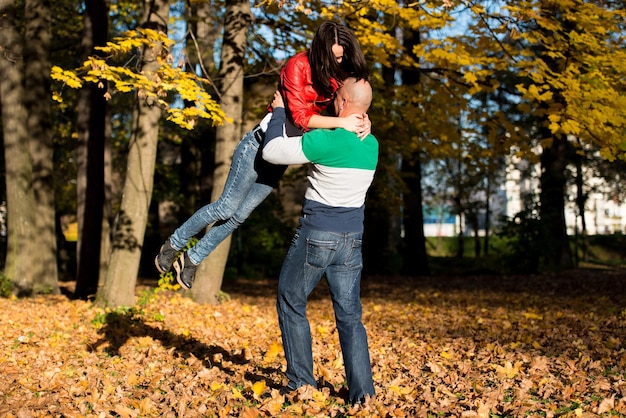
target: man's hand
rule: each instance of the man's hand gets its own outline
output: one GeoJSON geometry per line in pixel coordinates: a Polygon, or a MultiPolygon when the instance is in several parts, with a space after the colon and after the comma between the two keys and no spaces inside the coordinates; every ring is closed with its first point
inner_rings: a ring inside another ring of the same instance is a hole
{"type": "Polygon", "coordinates": [[[283,108],[284,106],[284,102],[282,97],[279,91],[278,90],[274,92],[274,97],[272,102],[271,103],[272,108],[283,108]]]}

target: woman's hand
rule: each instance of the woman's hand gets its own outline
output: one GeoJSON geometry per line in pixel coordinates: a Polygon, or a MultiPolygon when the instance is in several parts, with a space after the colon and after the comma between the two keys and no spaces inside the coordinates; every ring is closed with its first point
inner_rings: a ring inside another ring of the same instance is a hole
{"type": "Polygon", "coordinates": [[[363,113],[363,119],[365,123],[365,129],[361,132],[356,134],[358,135],[360,139],[364,139],[367,135],[371,134],[371,126],[372,126],[371,122],[367,113],[363,113]]]}
{"type": "Polygon", "coordinates": [[[359,138],[364,139],[367,135],[371,133],[371,122],[367,114],[354,114],[341,118],[341,127],[349,131],[356,133],[359,138]]]}
{"type": "Polygon", "coordinates": [[[284,107],[284,102],[282,97],[279,91],[278,90],[274,92],[274,97],[272,103],[271,101],[271,105],[273,109],[281,107],[284,107]]]}

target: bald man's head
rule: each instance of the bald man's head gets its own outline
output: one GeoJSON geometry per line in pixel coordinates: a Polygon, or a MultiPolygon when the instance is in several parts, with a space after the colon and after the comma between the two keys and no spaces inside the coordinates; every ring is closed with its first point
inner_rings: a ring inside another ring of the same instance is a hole
{"type": "Polygon", "coordinates": [[[350,78],[345,79],[342,85],[337,91],[335,101],[335,108],[337,116],[347,116],[353,114],[358,114],[367,113],[372,101],[372,89],[370,83],[366,80],[362,79],[358,80],[355,78],[350,77],[350,78]]]}

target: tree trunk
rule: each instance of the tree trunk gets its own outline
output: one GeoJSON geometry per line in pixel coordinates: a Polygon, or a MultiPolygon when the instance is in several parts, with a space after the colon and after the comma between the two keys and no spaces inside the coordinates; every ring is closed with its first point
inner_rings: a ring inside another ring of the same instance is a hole
{"type": "Polygon", "coordinates": [[[36,245],[35,213],[36,208],[32,186],[32,165],[29,149],[29,139],[27,129],[27,116],[24,104],[23,55],[22,40],[19,35],[19,30],[14,26],[18,20],[13,0],[0,0],[0,44],[3,48],[0,52],[0,91],[4,144],[6,172],[7,212],[7,256],[4,273],[12,282],[14,286],[13,292],[19,296],[27,296],[42,290],[34,288],[39,260],[36,245]]]}
{"type": "MultiPolygon", "coordinates": [[[[78,237],[77,246],[77,271],[75,297],[85,299],[96,294],[101,266],[101,258],[105,200],[105,181],[104,177],[105,163],[106,101],[104,97],[105,89],[91,83],[80,90],[78,104],[77,191],[78,237]]],[[[85,26],[83,45],[85,56],[98,54],[94,47],[105,45],[108,37],[108,6],[106,0],[93,0],[86,3],[85,26]]]]}
{"type": "MultiPolygon", "coordinates": [[[[221,86],[221,106],[225,114],[233,118],[235,122],[218,127],[216,134],[215,167],[211,201],[215,201],[220,196],[227,178],[233,152],[242,135],[242,122],[244,71],[243,65],[247,34],[252,18],[249,0],[228,0],[226,4],[227,8],[224,29],[224,37],[221,55],[221,62],[219,77],[222,81],[221,86]]],[[[217,303],[230,247],[231,237],[229,235],[209,256],[199,267],[197,271],[197,278],[191,293],[194,300],[200,303],[217,303]]]]}
{"type": "MultiPolygon", "coordinates": [[[[547,127],[549,120],[544,120],[539,132],[543,140],[550,140],[549,145],[543,148],[541,156],[541,178],[540,207],[541,243],[544,249],[543,254],[546,268],[553,271],[557,271],[573,267],[573,261],[568,238],[565,220],[566,172],[568,161],[568,140],[565,134],[555,137],[547,127]]],[[[539,2],[538,14],[553,19],[561,20],[566,33],[577,32],[573,22],[566,20],[564,12],[556,2],[539,2]]],[[[567,64],[570,60],[570,51],[564,51],[565,59],[557,59],[544,45],[540,45],[538,55],[553,74],[562,74],[567,72],[567,64]]],[[[561,106],[565,109],[569,106],[560,89],[556,88],[551,92],[553,102],[551,106],[561,106]]],[[[541,26],[539,33],[552,37],[552,30],[541,26]]],[[[576,60],[571,61],[575,64],[576,60]]]]}
{"type": "Polygon", "coordinates": [[[25,106],[27,110],[27,127],[33,171],[33,190],[37,214],[35,218],[35,228],[37,232],[37,262],[30,267],[34,269],[34,288],[42,292],[56,294],[60,293],[58,281],[57,247],[53,166],[53,150],[50,99],[51,94],[50,81],[51,65],[49,55],[51,44],[50,3],[46,0],[26,0],[24,8],[25,12],[25,48],[24,52],[25,62],[25,106]]]}
{"type": "MultiPolygon", "coordinates": [[[[398,181],[395,175],[400,157],[397,150],[390,149],[386,141],[380,141],[379,158],[377,172],[368,194],[368,199],[366,205],[364,227],[363,254],[364,262],[363,273],[386,274],[399,274],[402,267],[403,256],[401,247],[403,242],[403,237],[401,221],[401,198],[398,192],[398,181]]],[[[397,73],[396,66],[392,60],[389,67],[382,67],[381,72],[383,82],[386,86],[395,86],[397,73]]],[[[372,120],[374,134],[381,134],[381,122],[387,122],[387,116],[379,112],[374,112],[369,115],[372,120]]],[[[380,91],[378,98],[386,102],[393,103],[396,89],[391,87],[380,91]]],[[[397,28],[396,22],[388,18],[386,24],[388,36],[394,36],[397,28]]],[[[387,134],[382,131],[382,139],[387,134]]]]}
{"type": "Polygon", "coordinates": [[[566,183],[565,170],[567,162],[567,144],[565,139],[554,138],[550,147],[544,148],[541,157],[542,170],[541,179],[540,207],[541,231],[544,258],[548,269],[556,271],[573,267],[572,259],[566,227],[564,212],[565,208],[565,189],[566,183]]]}
{"type": "MultiPolygon", "coordinates": [[[[464,248],[465,244],[464,235],[464,224],[463,220],[464,216],[464,212],[458,211],[459,227],[457,238],[457,242],[456,257],[461,260],[464,256],[464,248]]],[[[460,204],[456,206],[460,208],[460,204]]]]}
{"type": "Polygon", "coordinates": [[[492,170],[489,170],[488,173],[487,178],[485,198],[485,231],[483,243],[483,252],[484,256],[488,256],[489,254],[490,224],[491,222],[491,207],[490,202],[491,190],[491,186],[492,170]]]}
{"type": "MultiPolygon", "coordinates": [[[[187,219],[205,202],[209,201],[212,188],[215,155],[214,154],[215,128],[207,123],[201,123],[196,126],[193,133],[183,138],[180,155],[181,167],[181,192],[184,198],[179,210],[179,219],[187,219]]],[[[202,72],[204,77],[210,80],[215,76],[215,70],[211,73],[215,50],[214,46],[222,32],[221,21],[217,21],[213,2],[195,2],[189,4],[188,13],[188,20],[191,30],[187,40],[189,45],[187,49],[188,53],[190,70],[202,72]],[[190,36],[195,33],[195,37],[190,36]]],[[[208,91],[219,99],[218,92],[208,86],[208,91]]]]}
{"type": "Polygon", "coordinates": [[[584,177],[582,165],[582,156],[575,154],[574,156],[576,167],[576,175],[575,179],[577,192],[576,197],[576,203],[581,221],[581,253],[583,261],[588,261],[587,229],[585,217],[585,206],[587,199],[587,197],[584,191],[584,177]]]}
{"type": "MultiPolygon", "coordinates": [[[[409,275],[418,276],[430,275],[424,230],[422,176],[421,153],[417,151],[403,159],[402,166],[403,177],[407,186],[408,191],[404,197],[404,217],[403,221],[405,230],[404,272],[409,275]]],[[[403,45],[407,53],[411,55],[418,62],[413,52],[414,47],[420,43],[420,33],[415,30],[406,28],[403,33],[403,45]]],[[[415,70],[402,70],[402,84],[407,85],[418,85],[420,81],[420,73],[415,70]]]]}
{"type": "Polygon", "coordinates": [[[415,153],[411,162],[403,160],[402,167],[403,177],[409,191],[404,196],[404,205],[403,220],[405,232],[404,273],[413,276],[426,276],[430,274],[425,243],[424,222],[422,203],[421,164],[419,153],[415,153]]]}
{"type": "MultiPolygon", "coordinates": [[[[159,127],[158,127],[161,111],[153,98],[138,94],[133,115],[133,123],[128,154],[127,169],[120,210],[117,216],[113,239],[111,256],[106,276],[102,286],[98,288],[97,299],[99,303],[112,307],[129,306],[135,303],[135,288],[140,261],[141,251],[152,193],[159,127]]],[[[161,31],[166,33],[169,14],[169,2],[165,0],[144,1],[144,15],[142,19],[142,26],[161,31]]],[[[143,49],[141,59],[141,71],[148,76],[160,67],[156,57],[164,52],[161,44],[143,49]]]]}
{"type": "Polygon", "coordinates": [[[475,259],[479,259],[481,255],[481,245],[479,231],[478,218],[478,214],[474,213],[472,216],[474,219],[473,233],[474,249],[474,257],[475,259]]]}
{"type": "Polygon", "coordinates": [[[103,110],[105,114],[104,145],[104,202],[102,212],[102,226],[100,234],[101,236],[100,255],[99,259],[100,263],[100,267],[98,275],[98,284],[106,276],[108,268],[109,257],[111,253],[111,236],[113,219],[112,218],[112,172],[111,149],[111,132],[110,115],[103,110]]]}

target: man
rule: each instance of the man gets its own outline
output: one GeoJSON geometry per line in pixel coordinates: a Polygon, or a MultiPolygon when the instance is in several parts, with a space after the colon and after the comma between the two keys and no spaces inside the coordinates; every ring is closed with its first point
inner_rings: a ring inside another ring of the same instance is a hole
{"type": "MultiPolygon", "coordinates": [[[[362,240],[365,196],[373,178],[378,158],[378,142],[372,134],[363,139],[344,129],[318,129],[305,133],[300,140],[286,137],[283,126],[285,117],[284,105],[280,93],[276,92],[272,104],[274,110],[266,134],[266,142],[263,149],[263,158],[273,164],[294,164],[313,163],[307,176],[309,184],[305,196],[300,223],[283,264],[279,278],[277,308],[287,366],[288,390],[294,390],[305,385],[317,386],[313,373],[312,344],[309,324],[306,314],[307,298],[325,273],[329,285],[345,367],[350,403],[360,403],[375,393],[372,377],[367,335],[361,320],[360,282],[362,266],[362,240]]],[[[372,91],[368,81],[348,78],[337,92],[334,102],[335,113],[340,117],[366,113],[371,103],[372,91]]]]}

